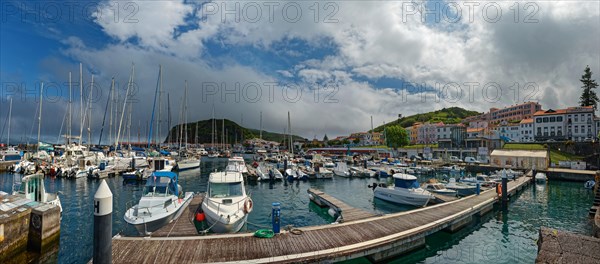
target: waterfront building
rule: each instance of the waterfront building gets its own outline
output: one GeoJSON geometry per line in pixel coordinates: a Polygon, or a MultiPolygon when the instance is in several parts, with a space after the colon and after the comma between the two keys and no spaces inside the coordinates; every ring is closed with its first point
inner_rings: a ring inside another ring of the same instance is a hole
{"type": "Polygon", "coordinates": [[[598,119],[594,113],[594,109],[590,106],[584,107],[571,107],[564,109],[553,110],[553,109],[537,111],[534,115],[534,134],[535,141],[560,141],[571,140],[577,142],[590,141],[595,140],[598,135],[598,124],[593,121],[598,119]]]}
{"type": "Polygon", "coordinates": [[[490,164],[499,167],[511,168],[524,169],[531,169],[535,164],[535,168],[539,170],[544,170],[548,168],[549,158],[547,150],[523,150],[501,149],[496,149],[491,152],[491,160],[490,164]]]}
{"type": "Polygon", "coordinates": [[[532,117],[527,119],[523,119],[519,124],[519,132],[520,136],[519,138],[519,142],[532,142],[534,141],[533,132],[534,131],[533,126],[533,121],[532,117]]]}
{"type": "Polygon", "coordinates": [[[448,124],[437,128],[438,132],[437,135],[438,147],[443,148],[459,148],[464,147],[465,137],[466,139],[467,130],[466,126],[462,124],[448,124]]]}

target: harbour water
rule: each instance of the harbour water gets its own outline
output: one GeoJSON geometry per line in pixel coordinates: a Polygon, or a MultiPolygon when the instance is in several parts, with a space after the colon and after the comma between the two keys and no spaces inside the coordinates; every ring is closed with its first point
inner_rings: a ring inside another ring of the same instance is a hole
{"type": "MultiPolygon", "coordinates": [[[[441,232],[428,237],[426,247],[395,260],[395,263],[509,263],[531,263],[535,260],[537,249],[536,242],[541,225],[587,235],[591,233],[591,226],[587,217],[587,210],[592,203],[593,197],[591,192],[583,188],[581,183],[559,182],[551,182],[546,185],[532,185],[511,201],[508,213],[496,210],[476,221],[471,226],[453,234],[441,232]]],[[[351,205],[379,214],[393,213],[412,209],[411,207],[401,206],[374,199],[371,189],[366,186],[376,180],[335,177],[333,180],[319,180],[292,183],[278,182],[274,184],[259,182],[247,182],[247,189],[254,201],[254,210],[250,215],[245,230],[250,231],[270,226],[271,202],[281,202],[282,225],[305,226],[328,224],[333,221],[324,210],[310,203],[306,191],[310,187],[320,189],[351,205]]],[[[86,263],[92,257],[93,196],[100,182],[95,180],[79,179],[47,178],[45,182],[47,191],[52,192],[60,191],[61,200],[64,209],[61,226],[60,248],[57,257],[50,259],[63,263],[86,263]]],[[[114,195],[113,228],[113,235],[120,233],[134,235],[136,231],[124,222],[123,215],[127,208],[138,200],[142,191],[142,185],[124,184],[120,177],[106,179],[114,195]]],[[[207,187],[208,175],[211,171],[224,169],[227,159],[209,159],[203,158],[200,170],[182,172],[178,177],[184,191],[205,192],[207,187]]],[[[0,190],[10,193],[13,180],[13,174],[0,173],[0,190]]],[[[356,259],[353,263],[367,262],[367,259],[356,259]]]]}

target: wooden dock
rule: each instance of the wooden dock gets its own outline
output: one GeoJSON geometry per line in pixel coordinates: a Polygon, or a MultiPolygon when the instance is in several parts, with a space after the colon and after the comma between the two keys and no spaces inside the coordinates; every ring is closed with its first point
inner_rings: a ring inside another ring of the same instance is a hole
{"type": "MultiPolygon", "coordinates": [[[[114,237],[112,246],[114,263],[207,263],[211,262],[258,263],[333,262],[365,257],[373,261],[382,261],[425,245],[425,237],[441,230],[455,231],[469,224],[474,217],[492,211],[495,203],[500,200],[494,189],[476,195],[445,203],[404,212],[372,217],[336,224],[298,228],[301,232],[284,232],[272,238],[258,238],[249,233],[202,236],[172,237],[114,237]]],[[[531,182],[532,177],[521,177],[508,183],[509,196],[515,193],[531,182]]]]}
{"type": "Polygon", "coordinates": [[[316,189],[309,188],[307,191],[309,194],[310,200],[321,207],[328,207],[336,211],[334,218],[336,218],[336,222],[348,222],[372,217],[377,216],[372,213],[365,210],[353,207],[341,201],[336,198],[321,191],[316,189]]]}
{"type": "Polygon", "coordinates": [[[205,193],[200,194],[196,194],[190,203],[187,208],[183,208],[183,212],[177,219],[156,231],[151,234],[151,237],[172,237],[193,236],[198,234],[197,230],[194,224],[194,218],[197,208],[201,206],[205,193]]]}

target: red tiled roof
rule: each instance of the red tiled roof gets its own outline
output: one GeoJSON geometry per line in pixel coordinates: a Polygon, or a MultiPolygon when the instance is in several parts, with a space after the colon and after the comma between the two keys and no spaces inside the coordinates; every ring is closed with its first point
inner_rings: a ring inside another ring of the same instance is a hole
{"type": "Polygon", "coordinates": [[[521,120],[520,124],[533,123],[533,119],[529,118],[531,119],[525,119],[521,120]]]}

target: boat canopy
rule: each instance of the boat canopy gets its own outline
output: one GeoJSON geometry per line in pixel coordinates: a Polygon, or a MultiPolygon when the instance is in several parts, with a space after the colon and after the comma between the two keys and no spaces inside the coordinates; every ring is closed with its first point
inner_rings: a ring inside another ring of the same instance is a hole
{"type": "Polygon", "coordinates": [[[166,171],[156,171],[151,175],[153,176],[148,178],[146,183],[146,187],[155,187],[159,188],[155,190],[155,192],[166,193],[167,189],[171,193],[175,195],[179,195],[177,183],[177,174],[172,172],[166,171]]]}
{"type": "Polygon", "coordinates": [[[397,173],[393,175],[395,188],[396,187],[409,189],[407,188],[419,188],[419,184],[416,177],[412,175],[401,173],[397,173]]]}

